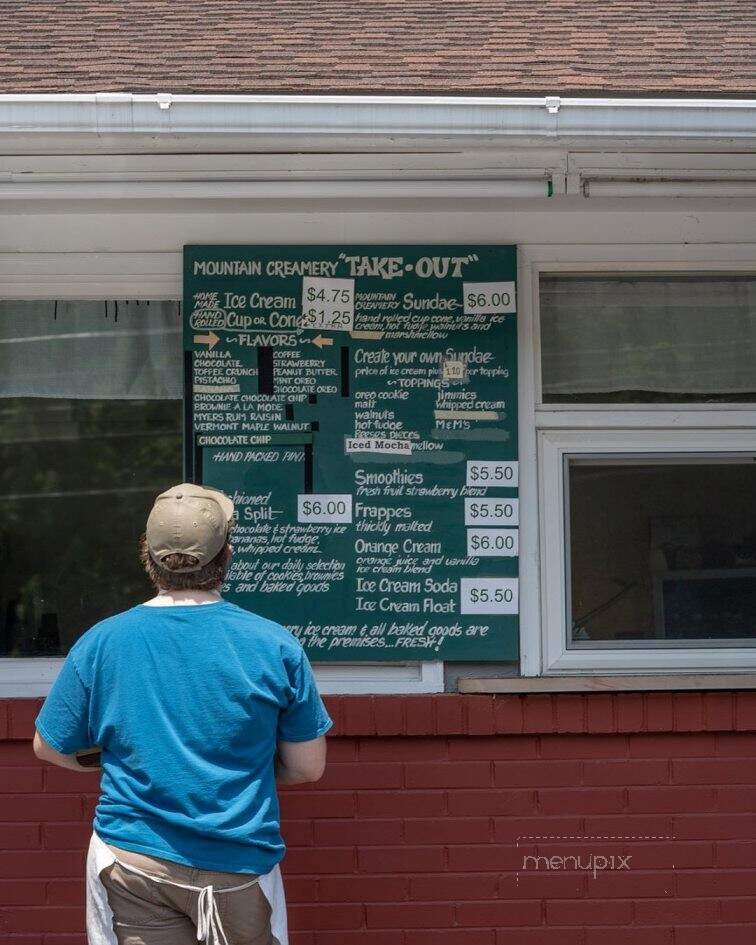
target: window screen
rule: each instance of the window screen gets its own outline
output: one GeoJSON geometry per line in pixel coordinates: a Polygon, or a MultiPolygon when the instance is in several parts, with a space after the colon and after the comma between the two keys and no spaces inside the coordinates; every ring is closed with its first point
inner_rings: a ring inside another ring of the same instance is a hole
{"type": "Polygon", "coordinates": [[[181,320],[177,302],[0,302],[0,656],[64,656],[77,637],[97,621],[152,595],[137,558],[137,542],[155,494],[181,478],[181,320]]]}
{"type": "Polygon", "coordinates": [[[612,276],[546,275],[540,279],[540,316],[543,402],[550,403],[756,402],[756,275],[702,274],[612,276]]]}

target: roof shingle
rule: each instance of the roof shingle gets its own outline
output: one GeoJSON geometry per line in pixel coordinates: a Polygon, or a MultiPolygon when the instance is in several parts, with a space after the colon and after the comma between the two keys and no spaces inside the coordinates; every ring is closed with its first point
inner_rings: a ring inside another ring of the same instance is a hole
{"type": "Polygon", "coordinates": [[[257,0],[0,0],[0,93],[123,91],[127,92],[511,95],[515,94],[746,95],[756,91],[756,0],[397,0],[257,0]]]}

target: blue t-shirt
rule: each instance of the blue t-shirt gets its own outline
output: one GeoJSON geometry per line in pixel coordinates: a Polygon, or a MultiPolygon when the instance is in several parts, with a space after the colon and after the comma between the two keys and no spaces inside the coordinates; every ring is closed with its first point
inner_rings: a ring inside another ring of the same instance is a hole
{"type": "Polygon", "coordinates": [[[36,721],[36,727],[48,745],[65,755],[95,745],[102,747],[101,794],[92,825],[100,838],[117,846],[208,870],[265,874],[284,856],[274,773],[276,741],[309,741],[322,735],[333,725],[319,696],[308,659],[298,641],[283,627],[225,601],[203,605],[138,606],[96,624],[73,645],[36,721]]]}

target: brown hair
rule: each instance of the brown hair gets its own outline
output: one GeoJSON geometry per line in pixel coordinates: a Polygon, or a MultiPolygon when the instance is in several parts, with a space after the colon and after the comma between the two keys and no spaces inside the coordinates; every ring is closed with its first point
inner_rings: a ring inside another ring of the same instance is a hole
{"type": "Polygon", "coordinates": [[[177,553],[166,556],[159,565],[151,556],[146,541],[146,536],[142,534],[139,545],[139,557],[150,581],[157,590],[218,590],[225,580],[231,557],[231,547],[228,541],[213,559],[197,571],[189,572],[175,573],[175,569],[181,569],[197,563],[197,557],[177,553]]]}

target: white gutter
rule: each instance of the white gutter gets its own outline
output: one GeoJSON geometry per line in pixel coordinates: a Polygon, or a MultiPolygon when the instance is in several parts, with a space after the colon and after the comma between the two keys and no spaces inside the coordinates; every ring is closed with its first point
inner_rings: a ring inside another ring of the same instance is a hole
{"type": "Polygon", "coordinates": [[[580,98],[552,96],[516,98],[367,96],[200,95],[99,93],[95,94],[32,94],[0,95],[0,134],[18,133],[117,134],[228,134],[336,136],[540,137],[547,138],[656,137],[694,139],[731,138],[756,140],[756,99],[676,99],[580,98]]]}

